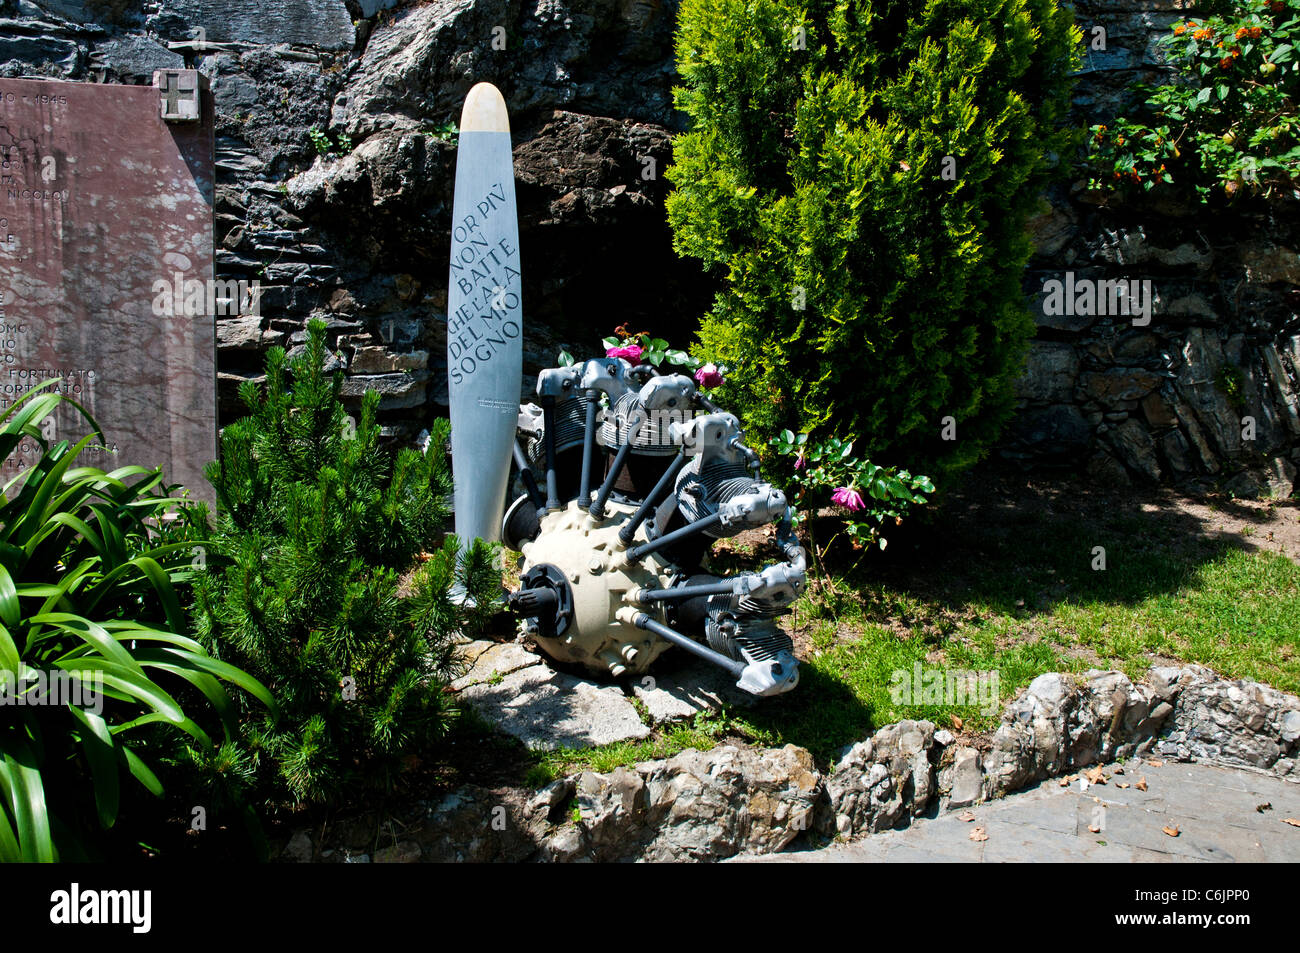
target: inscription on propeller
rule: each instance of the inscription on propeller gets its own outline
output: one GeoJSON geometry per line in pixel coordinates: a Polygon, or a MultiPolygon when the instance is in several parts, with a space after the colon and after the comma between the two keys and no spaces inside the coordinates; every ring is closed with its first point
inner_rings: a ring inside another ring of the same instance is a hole
{"type": "Polygon", "coordinates": [[[520,278],[518,246],[510,237],[491,237],[501,218],[515,216],[515,203],[508,201],[504,185],[499,182],[493,184],[454,228],[451,252],[451,277],[453,285],[464,297],[461,303],[448,317],[448,358],[452,384],[458,385],[491,362],[497,354],[507,351],[510,342],[521,335],[519,282],[520,278]]]}

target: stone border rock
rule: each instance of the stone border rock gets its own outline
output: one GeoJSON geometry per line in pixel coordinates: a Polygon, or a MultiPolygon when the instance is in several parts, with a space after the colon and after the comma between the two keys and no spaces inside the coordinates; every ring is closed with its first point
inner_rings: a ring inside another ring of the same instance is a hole
{"type": "Polygon", "coordinates": [[[846,838],[899,826],[932,809],[953,810],[1002,796],[1029,784],[1098,764],[1143,755],[1253,769],[1300,781],[1300,699],[1253,681],[1225,679],[1203,666],[1155,667],[1136,685],[1120,671],[1041,675],[1007,706],[988,746],[958,745],[951,733],[927,721],[907,720],[882,727],[869,738],[846,748],[832,770],[823,776],[803,748],[758,749],[726,745],[600,773],[586,772],[557,780],[526,800],[520,796],[466,785],[431,805],[419,855],[406,843],[393,855],[403,860],[460,861],[718,861],[738,854],[778,852],[805,831],[846,838]]]}
{"type": "Polygon", "coordinates": [[[1252,681],[1226,679],[1201,666],[1152,668],[1144,682],[1133,684],[1122,672],[1089,671],[1078,678],[1060,673],[1043,673],[1007,706],[987,750],[951,743],[951,736],[925,721],[904,721],[881,729],[871,738],[848,749],[825,781],[827,796],[816,827],[821,832],[849,837],[890,828],[927,810],[936,797],[941,810],[950,810],[997,798],[1035,782],[1099,763],[1155,754],[1172,759],[1255,769],[1296,778],[1300,728],[1300,699],[1252,681]]]}

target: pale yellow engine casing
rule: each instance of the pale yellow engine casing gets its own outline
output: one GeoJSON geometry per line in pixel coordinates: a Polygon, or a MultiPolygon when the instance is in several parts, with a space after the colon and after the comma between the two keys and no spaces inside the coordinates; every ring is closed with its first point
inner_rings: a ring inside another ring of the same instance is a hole
{"type": "MultiPolygon", "coordinates": [[[[641,589],[667,588],[679,570],[655,553],[630,566],[617,532],[635,511],[636,507],[611,501],[605,505],[605,518],[596,521],[575,499],[564,509],[541,516],[539,534],[522,546],[524,572],[542,562],[557,567],[568,580],[573,596],[573,618],[567,630],[559,638],[535,637],[541,648],[554,659],[580,664],[593,671],[618,675],[643,673],[672,643],[617,619],[616,612],[627,604],[624,597],[641,589]]],[[[644,606],[640,609],[661,623],[666,621],[662,604],[644,606]]],[[[647,541],[645,523],[637,531],[632,546],[647,541]]]]}

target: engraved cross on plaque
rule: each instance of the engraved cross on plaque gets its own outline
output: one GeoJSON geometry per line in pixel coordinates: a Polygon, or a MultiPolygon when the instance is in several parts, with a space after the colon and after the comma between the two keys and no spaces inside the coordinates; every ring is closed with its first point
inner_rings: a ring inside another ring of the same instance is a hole
{"type": "Polygon", "coordinates": [[[161,117],[168,121],[194,121],[200,119],[198,88],[198,75],[196,70],[159,70],[154,73],[154,85],[160,90],[160,103],[161,117]]]}

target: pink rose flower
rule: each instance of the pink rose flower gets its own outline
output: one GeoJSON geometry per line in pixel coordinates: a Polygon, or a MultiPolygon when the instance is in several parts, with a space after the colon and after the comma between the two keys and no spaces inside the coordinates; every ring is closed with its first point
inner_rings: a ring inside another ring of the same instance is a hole
{"type": "Polygon", "coordinates": [[[643,352],[641,346],[633,344],[619,347],[608,348],[606,352],[607,357],[626,359],[633,363],[639,363],[643,352]]]}
{"type": "Polygon", "coordinates": [[[712,388],[719,386],[724,382],[724,377],[715,363],[708,363],[699,368],[694,375],[695,380],[701,387],[712,388]]]}
{"type": "Polygon", "coordinates": [[[806,465],[805,452],[802,448],[795,459],[794,468],[797,471],[804,469],[806,465]]]}
{"type": "Polygon", "coordinates": [[[839,487],[832,493],[832,502],[845,507],[852,512],[857,512],[865,508],[864,500],[857,490],[847,487],[839,487]]]}

